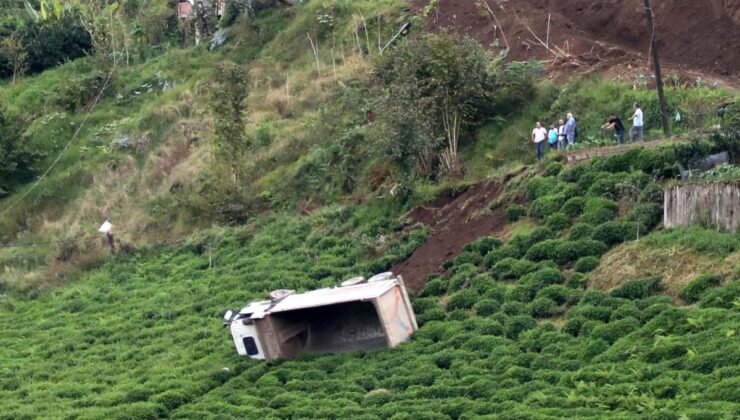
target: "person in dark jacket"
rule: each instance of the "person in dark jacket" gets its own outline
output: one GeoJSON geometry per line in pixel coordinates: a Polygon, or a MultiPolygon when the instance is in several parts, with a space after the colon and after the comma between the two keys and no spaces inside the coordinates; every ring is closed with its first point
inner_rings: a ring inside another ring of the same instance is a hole
{"type": "Polygon", "coordinates": [[[626,131],[623,123],[619,117],[615,113],[610,114],[608,122],[601,127],[603,129],[614,129],[615,131],[614,136],[618,143],[619,144],[624,144],[624,136],[626,131]]]}

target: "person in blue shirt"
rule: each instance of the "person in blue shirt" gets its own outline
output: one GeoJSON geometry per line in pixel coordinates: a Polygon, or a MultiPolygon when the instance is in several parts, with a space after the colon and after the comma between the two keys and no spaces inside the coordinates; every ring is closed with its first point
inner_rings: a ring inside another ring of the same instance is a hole
{"type": "Polygon", "coordinates": [[[572,113],[567,113],[567,121],[564,130],[568,144],[568,145],[575,145],[576,131],[576,122],[572,113]]]}
{"type": "Polygon", "coordinates": [[[557,149],[558,147],[558,130],[556,129],[554,124],[551,124],[548,133],[548,141],[551,148],[552,149],[557,149]]]}

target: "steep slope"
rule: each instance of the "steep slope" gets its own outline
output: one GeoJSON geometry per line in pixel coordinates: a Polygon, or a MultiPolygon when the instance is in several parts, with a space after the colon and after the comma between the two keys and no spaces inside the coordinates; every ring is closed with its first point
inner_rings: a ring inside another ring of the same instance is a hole
{"type": "MultiPolygon", "coordinates": [[[[485,45],[490,45],[496,40],[501,47],[505,46],[504,36],[511,50],[508,56],[514,60],[524,60],[534,57],[549,60],[555,58],[536,39],[527,27],[552,48],[558,47],[572,56],[572,60],[561,62],[550,69],[556,74],[586,73],[595,70],[607,71],[611,74],[631,77],[640,73],[649,74],[647,55],[650,43],[642,0],[599,0],[586,2],[579,0],[487,0],[501,27],[497,31],[490,16],[480,8],[477,1],[459,0],[445,0],[437,3],[427,16],[427,24],[436,31],[443,28],[473,36],[485,45]]],[[[737,69],[740,64],[740,25],[737,2],[724,0],[709,0],[702,2],[687,0],[654,1],[657,38],[661,53],[670,72],[695,70],[708,76],[715,75],[727,77],[737,82],[737,69]]],[[[417,8],[428,5],[430,1],[422,0],[415,3],[417,8]]]]}

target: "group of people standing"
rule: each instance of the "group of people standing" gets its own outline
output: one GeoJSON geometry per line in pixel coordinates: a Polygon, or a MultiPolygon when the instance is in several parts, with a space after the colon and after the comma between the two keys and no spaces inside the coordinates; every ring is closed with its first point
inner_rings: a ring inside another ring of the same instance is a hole
{"type": "MultiPolygon", "coordinates": [[[[566,119],[560,119],[556,128],[555,124],[550,124],[549,130],[538,121],[535,128],[533,129],[531,139],[535,146],[536,159],[539,161],[544,157],[545,151],[545,140],[553,150],[565,150],[567,147],[575,144],[577,135],[577,123],[572,113],[568,113],[566,119]]],[[[641,143],[644,139],[644,124],[643,113],[640,107],[639,103],[634,103],[634,114],[628,119],[633,122],[633,126],[629,131],[630,142],[634,141],[635,137],[638,137],[641,143]]],[[[614,129],[615,133],[614,136],[618,144],[624,144],[626,128],[624,124],[617,114],[614,113],[610,114],[608,122],[601,127],[603,129],[614,129]]]]}
{"type": "Polygon", "coordinates": [[[536,156],[537,160],[541,160],[544,156],[545,150],[545,139],[552,150],[565,150],[568,145],[574,145],[576,140],[577,132],[577,126],[576,121],[572,113],[568,113],[566,119],[560,119],[556,128],[555,124],[550,124],[549,130],[542,126],[538,120],[535,128],[532,133],[532,140],[535,144],[536,156]]]}

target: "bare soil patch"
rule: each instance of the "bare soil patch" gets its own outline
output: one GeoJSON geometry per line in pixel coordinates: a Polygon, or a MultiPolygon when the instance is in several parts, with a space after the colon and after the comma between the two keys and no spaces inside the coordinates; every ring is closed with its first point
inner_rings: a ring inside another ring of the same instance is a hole
{"type": "Polygon", "coordinates": [[[391,271],[404,277],[406,285],[417,292],[425,286],[429,275],[444,273],[443,263],[459,254],[467,244],[483,236],[494,235],[502,232],[506,224],[505,215],[505,205],[490,211],[489,207],[503,192],[508,178],[503,181],[485,181],[458,192],[446,192],[433,201],[417,207],[409,215],[415,222],[425,224],[431,228],[431,234],[427,241],[413,253],[411,257],[393,267],[391,271]]]}
{"type": "MultiPolygon", "coordinates": [[[[567,78],[599,71],[611,76],[628,78],[641,74],[650,74],[649,51],[650,39],[642,0],[486,0],[501,26],[497,31],[492,18],[479,7],[476,0],[439,0],[439,6],[428,14],[426,22],[429,30],[435,31],[446,30],[471,36],[492,50],[510,46],[509,60],[526,60],[530,59],[551,60],[556,57],[532,35],[532,31],[552,49],[561,49],[571,58],[552,61],[548,69],[551,76],[558,78],[567,78]],[[498,39],[498,47],[491,45],[498,39]],[[501,29],[507,38],[505,44],[501,29]]],[[[740,62],[740,0],[661,0],[653,2],[656,21],[656,37],[667,73],[676,73],[686,79],[717,77],[735,85],[739,78],[737,70],[740,62]]],[[[429,0],[413,0],[411,8],[418,11],[429,4],[429,0]]]]}

